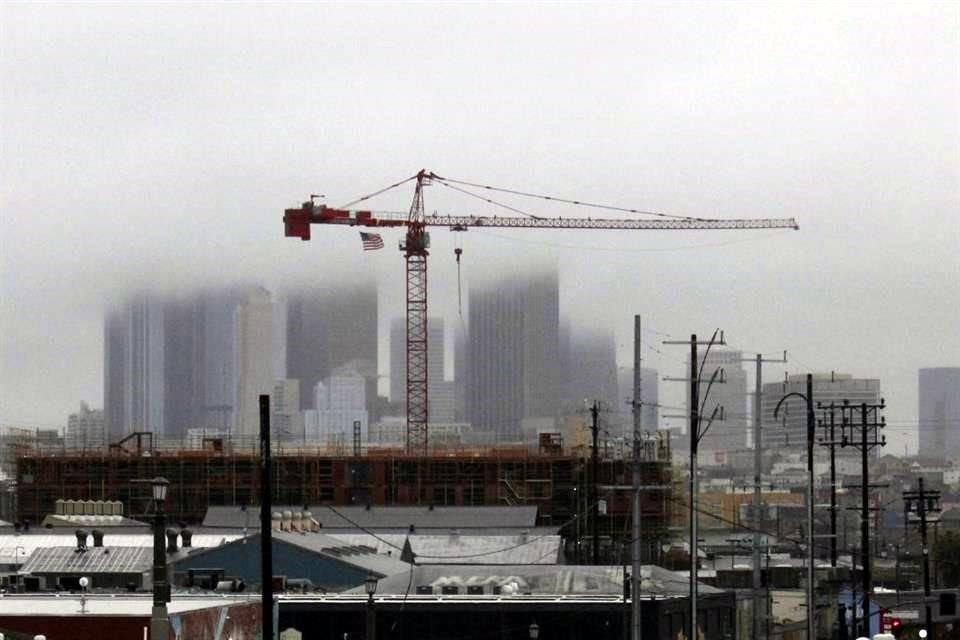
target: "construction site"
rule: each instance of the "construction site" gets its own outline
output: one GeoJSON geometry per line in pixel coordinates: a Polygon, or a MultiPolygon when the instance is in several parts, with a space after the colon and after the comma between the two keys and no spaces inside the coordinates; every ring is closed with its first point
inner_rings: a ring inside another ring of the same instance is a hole
{"type": "MultiPolygon", "coordinates": [[[[629,530],[631,465],[625,460],[599,457],[594,486],[590,457],[545,440],[538,448],[519,446],[491,448],[435,450],[428,456],[407,453],[400,449],[368,449],[357,455],[338,455],[316,448],[274,448],[272,503],[292,505],[423,505],[446,506],[521,505],[538,506],[538,525],[559,527],[570,541],[592,535],[591,508],[599,505],[596,529],[605,549],[626,537],[629,530]]],[[[65,449],[19,447],[16,454],[16,519],[22,524],[37,524],[54,511],[56,500],[119,500],[131,517],[144,512],[149,496],[135,480],[161,476],[170,480],[167,508],[173,520],[191,524],[202,522],[208,506],[257,505],[260,496],[259,451],[231,447],[229,441],[214,440],[197,449],[152,448],[149,437],[141,436],[132,446],[112,446],[108,452],[72,451],[65,449]]],[[[671,482],[670,450],[664,440],[651,440],[640,467],[643,486],[669,486],[671,482]]],[[[651,543],[666,537],[667,518],[663,491],[645,491],[641,498],[644,535],[651,543]]]]}

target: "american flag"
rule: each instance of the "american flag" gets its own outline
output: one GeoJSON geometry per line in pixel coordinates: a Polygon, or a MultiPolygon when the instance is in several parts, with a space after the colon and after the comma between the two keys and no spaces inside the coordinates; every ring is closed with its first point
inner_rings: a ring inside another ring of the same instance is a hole
{"type": "Polygon", "coordinates": [[[382,237],[378,234],[360,232],[360,234],[364,250],[376,250],[384,248],[384,243],[382,237]]]}

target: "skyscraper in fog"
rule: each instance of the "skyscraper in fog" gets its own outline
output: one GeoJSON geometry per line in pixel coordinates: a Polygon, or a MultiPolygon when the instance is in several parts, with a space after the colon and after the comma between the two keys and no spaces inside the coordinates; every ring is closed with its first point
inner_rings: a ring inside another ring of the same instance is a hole
{"type": "Polygon", "coordinates": [[[287,300],[286,365],[288,378],[300,380],[300,409],[313,408],[313,391],[317,383],[332,375],[336,369],[348,364],[366,378],[366,401],[369,410],[374,406],[377,394],[378,350],[378,307],[376,283],[372,280],[348,285],[303,289],[289,292],[287,300]]]}
{"type": "Polygon", "coordinates": [[[107,311],[104,326],[104,407],[107,438],[112,443],[132,431],[149,430],[160,436],[178,438],[194,427],[229,429],[234,420],[233,314],[239,295],[236,291],[213,292],[203,291],[195,294],[165,297],[142,293],[107,311]]]}
{"type": "MultiPolygon", "coordinates": [[[[617,412],[626,411],[627,407],[620,407],[617,372],[615,339],[612,330],[585,328],[574,326],[570,330],[569,361],[564,368],[566,379],[565,408],[568,412],[582,409],[586,400],[589,404],[597,400],[605,412],[617,412]]],[[[619,423],[620,417],[617,413],[607,414],[611,421],[615,415],[619,423]]]]}
{"type": "Polygon", "coordinates": [[[941,458],[954,455],[960,451],[960,367],[920,368],[918,375],[919,422],[918,427],[918,452],[922,455],[941,458]]]}
{"type": "Polygon", "coordinates": [[[166,434],[164,372],[165,368],[164,319],[163,305],[146,295],[137,295],[123,305],[108,312],[105,320],[104,399],[107,437],[112,442],[134,431],[151,431],[158,435],[166,434]]]}
{"type": "Polygon", "coordinates": [[[233,434],[244,445],[253,444],[258,434],[260,422],[259,413],[259,395],[274,393],[274,384],[272,350],[273,338],[273,312],[270,292],[260,288],[250,293],[247,299],[235,309],[234,334],[234,361],[236,365],[235,405],[238,411],[233,434]]]}
{"type": "Polygon", "coordinates": [[[515,276],[508,279],[487,282],[470,290],[465,364],[467,382],[465,400],[466,416],[476,431],[494,432],[500,440],[515,440],[521,436],[521,426],[525,419],[541,424],[553,424],[557,416],[559,341],[559,289],[556,269],[515,276]]]}

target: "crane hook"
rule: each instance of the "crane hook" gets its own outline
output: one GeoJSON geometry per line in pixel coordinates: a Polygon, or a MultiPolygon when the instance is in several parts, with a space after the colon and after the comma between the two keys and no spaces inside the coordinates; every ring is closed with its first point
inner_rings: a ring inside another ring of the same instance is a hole
{"type": "Polygon", "coordinates": [[[462,321],[462,296],[461,273],[460,265],[461,261],[461,256],[463,252],[462,248],[459,247],[455,247],[454,251],[457,267],[458,302],[458,312],[462,321]]]}

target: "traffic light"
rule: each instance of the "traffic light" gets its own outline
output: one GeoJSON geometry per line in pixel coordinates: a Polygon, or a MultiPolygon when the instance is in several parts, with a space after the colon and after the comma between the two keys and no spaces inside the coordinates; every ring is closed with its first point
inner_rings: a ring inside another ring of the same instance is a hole
{"type": "Polygon", "coordinates": [[[894,618],[890,618],[890,633],[895,636],[899,638],[900,633],[903,627],[901,618],[892,617],[894,618]]]}

